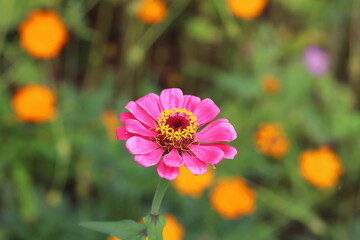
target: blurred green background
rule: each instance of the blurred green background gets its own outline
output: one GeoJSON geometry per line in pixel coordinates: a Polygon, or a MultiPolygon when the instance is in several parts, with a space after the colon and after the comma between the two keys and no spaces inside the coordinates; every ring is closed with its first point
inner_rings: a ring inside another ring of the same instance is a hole
{"type": "Polygon", "coordinates": [[[138,220],[149,211],[158,176],[154,167],[144,168],[136,164],[124,146],[124,141],[119,142],[109,137],[107,126],[102,119],[104,111],[109,110],[117,117],[128,101],[136,99],[150,92],[158,94],[163,88],[180,87],[185,93],[213,99],[221,109],[220,117],[228,118],[238,132],[238,139],[231,144],[239,150],[235,160],[224,160],[215,171],[216,176],[242,176],[257,193],[257,208],[254,214],[234,220],[225,220],[211,208],[207,190],[197,199],[181,195],[171,186],[167,192],[161,210],[175,215],[185,229],[185,239],[193,240],[282,239],[296,240],[325,239],[360,239],[360,113],[360,46],[359,42],[360,0],[270,0],[261,15],[249,20],[243,20],[232,15],[225,0],[166,0],[167,14],[162,22],[150,25],[143,23],[136,13],[140,1],[130,0],[0,0],[0,239],[9,240],[29,239],[34,240],[100,240],[108,237],[79,227],[79,222],[92,220],[113,221],[126,218],[138,220]],[[69,31],[68,41],[55,59],[35,59],[20,46],[18,27],[34,9],[51,9],[58,13],[69,31]],[[321,190],[307,183],[298,173],[299,155],[304,150],[316,148],[323,145],[329,145],[339,157],[344,169],[337,185],[327,190],[321,190]],[[17,89],[30,83],[42,84],[50,87],[56,95],[57,117],[52,121],[38,124],[18,121],[10,102],[17,89]],[[282,159],[274,160],[256,151],[253,137],[259,125],[264,122],[279,122],[290,142],[290,149],[282,159]],[[303,52],[311,45],[319,46],[328,54],[330,65],[328,70],[319,76],[313,75],[304,62],[303,52]],[[263,77],[271,74],[279,80],[280,90],[270,95],[263,87],[263,77]]]}

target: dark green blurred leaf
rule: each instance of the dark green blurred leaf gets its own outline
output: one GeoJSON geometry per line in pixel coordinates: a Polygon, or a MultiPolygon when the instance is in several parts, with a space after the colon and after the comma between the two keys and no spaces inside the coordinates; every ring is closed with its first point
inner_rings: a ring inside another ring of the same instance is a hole
{"type": "Polygon", "coordinates": [[[197,17],[193,17],[188,20],[186,24],[186,30],[189,36],[201,42],[212,43],[218,42],[220,41],[222,37],[221,33],[217,27],[215,26],[205,18],[197,17]]]}
{"type": "Polygon", "coordinates": [[[20,214],[24,221],[32,222],[37,219],[38,215],[37,195],[32,181],[28,171],[25,169],[24,165],[20,164],[14,164],[13,169],[13,178],[15,183],[19,201],[20,209],[20,214]]]}
{"type": "Polygon", "coordinates": [[[126,240],[144,240],[146,236],[146,230],[144,225],[131,220],[121,220],[123,221],[113,222],[81,222],[80,226],[96,231],[117,237],[126,240]]]}

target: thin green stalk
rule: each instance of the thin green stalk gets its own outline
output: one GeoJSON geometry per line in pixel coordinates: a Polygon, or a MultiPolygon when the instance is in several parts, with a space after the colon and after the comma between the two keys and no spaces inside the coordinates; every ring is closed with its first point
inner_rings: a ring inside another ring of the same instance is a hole
{"type": "Polygon", "coordinates": [[[169,184],[169,181],[165,179],[161,178],[160,179],[156,189],[153,200],[150,214],[153,215],[159,215],[159,211],[161,204],[163,198],[169,184]]]}
{"type": "MultiPolygon", "coordinates": [[[[62,193],[67,179],[69,168],[70,158],[72,149],[69,141],[67,137],[65,125],[64,121],[63,116],[59,113],[56,118],[50,123],[53,136],[55,142],[55,146],[57,154],[52,181],[49,192],[62,193]]],[[[54,61],[58,60],[53,60],[49,61],[42,61],[42,67],[44,74],[44,78],[48,80],[49,85],[56,89],[56,78],[54,74],[54,61]]]]}
{"type": "Polygon", "coordinates": [[[111,24],[113,20],[115,8],[109,3],[105,2],[101,2],[97,13],[96,24],[95,29],[92,34],[91,45],[89,53],[88,62],[88,70],[86,73],[85,82],[86,80],[86,89],[93,89],[97,79],[101,72],[101,66],[104,60],[104,55],[102,54],[102,50],[104,43],[107,39],[110,33],[111,29],[111,24]]]}
{"type": "Polygon", "coordinates": [[[224,28],[228,37],[232,39],[237,41],[239,38],[240,29],[235,20],[233,15],[228,11],[222,2],[217,0],[213,0],[213,4],[214,4],[217,10],[221,20],[223,22],[224,28]]]}
{"type": "Polygon", "coordinates": [[[138,42],[137,45],[141,46],[142,50],[146,53],[150,48],[170,26],[181,14],[191,2],[190,0],[186,0],[186,1],[182,0],[184,1],[174,1],[169,7],[172,11],[167,20],[160,24],[154,27],[150,27],[141,37],[138,42]]]}
{"type": "Polygon", "coordinates": [[[153,200],[150,214],[145,217],[144,216],[144,221],[146,228],[147,235],[149,240],[163,240],[162,235],[163,228],[165,225],[165,220],[164,216],[160,215],[159,208],[160,210],[161,203],[165,193],[169,184],[169,181],[165,179],[161,178],[160,179],[156,189],[153,200]]]}

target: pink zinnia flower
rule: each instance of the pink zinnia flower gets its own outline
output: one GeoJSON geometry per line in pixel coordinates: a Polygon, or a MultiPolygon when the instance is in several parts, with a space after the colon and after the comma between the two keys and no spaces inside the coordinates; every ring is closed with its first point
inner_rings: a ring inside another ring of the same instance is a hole
{"type": "Polygon", "coordinates": [[[203,100],[195,96],[188,95],[184,95],[180,89],[174,88],[163,90],[159,96],[153,93],[151,93],[135,101],[130,102],[124,107],[131,112],[125,112],[120,114],[120,121],[124,123],[124,126],[117,128],[117,136],[119,140],[127,140],[126,147],[130,153],[135,155],[134,160],[139,164],[145,167],[153,166],[157,164],[157,171],[160,177],[170,180],[175,179],[179,173],[179,167],[184,165],[195,175],[203,175],[207,170],[207,164],[211,164],[214,166],[223,160],[224,158],[233,159],[238,152],[234,147],[224,144],[234,140],[237,136],[236,132],[227,119],[219,119],[212,121],[218,114],[220,110],[212,100],[207,98],[203,100]]]}

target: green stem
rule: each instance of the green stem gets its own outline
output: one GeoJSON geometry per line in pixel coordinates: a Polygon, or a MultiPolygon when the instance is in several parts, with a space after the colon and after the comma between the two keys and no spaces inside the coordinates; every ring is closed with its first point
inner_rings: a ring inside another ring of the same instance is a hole
{"type": "Polygon", "coordinates": [[[165,179],[161,178],[160,179],[156,189],[153,200],[150,214],[153,215],[159,215],[159,211],[163,197],[166,191],[169,184],[169,181],[165,179]]]}

